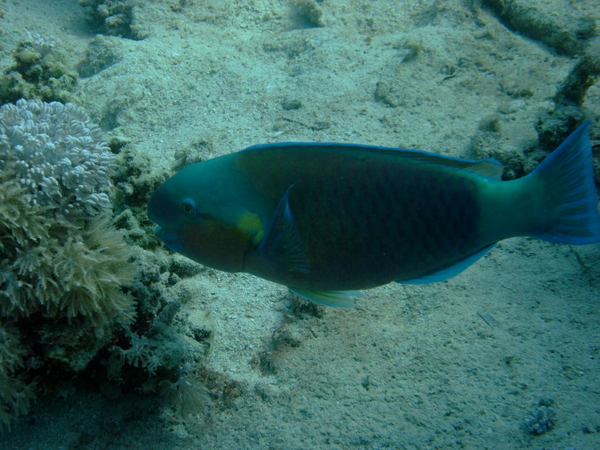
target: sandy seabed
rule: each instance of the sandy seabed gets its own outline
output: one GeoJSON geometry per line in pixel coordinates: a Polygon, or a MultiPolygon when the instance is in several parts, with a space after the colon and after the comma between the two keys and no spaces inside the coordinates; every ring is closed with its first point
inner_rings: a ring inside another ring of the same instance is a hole
{"type": "MultiPolygon", "coordinates": [[[[524,238],[506,240],[464,273],[444,283],[421,286],[389,285],[367,291],[350,310],[324,308],[320,316],[288,318],[290,295],[287,289],[245,274],[234,275],[210,271],[193,278],[193,292],[203,302],[185,304],[184,314],[209,311],[216,329],[206,367],[236,382],[238,393],[229,401],[209,403],[198,412],[181,419],[162,410],[157,399],[129,394],[111,402],[93,391],[76,392],[63,399],[39,399],[31,412],[0,437],[0,449],[351,449],[600,449],[600,245],[572,248],[524,238]],[[556,415],[555,427],[540,436],[527,432],[523,419],[541,403],[549,402],[556,415]],[[267,349],[283,326],[297,344],[275,352],[268,370],[259,371],[253,361],[267,349]]],[[[79,79],[78,99],[90,115],[108,134],[131,142],[138,152],[148,154],[157,168],[170,166],[176,151],[209,143],[215,157],[258,143],[293,141],[347,142],[420,149],[451,156],[473,157],[473,138],[483,118],[499,116],[498,151],[523,150],[537,140],[535,125],[540,115],[554,106],[551,99],[577,60],[507,28],[489,11],[469,1],[364,0],[324,1],[243,0],[237,1],[159,0],[135,2],[133,23],[143,40],[106,37],[118,61],[95,75],[79,79]],[[306,8],[323,13],[316,20],[306,8]]],[[[86,21],[86,9],[73,0],[2,0],[0,69],[11,65],[13,49],[31,33],[54,40],[78,62],[95,36],[86,21]]],[[[534,0],[527,3],[558,28],[580,16],[600,20],[600,8],[596,1],[534,0]]],[[[590,87],[584,107],[595,128],[600,114],[600,84],[590,87]]]]}

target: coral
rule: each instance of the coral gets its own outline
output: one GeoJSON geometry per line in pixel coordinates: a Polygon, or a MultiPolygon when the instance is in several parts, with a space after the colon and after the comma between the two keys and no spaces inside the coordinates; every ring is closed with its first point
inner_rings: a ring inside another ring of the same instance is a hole
{"type": "Polygon", "coordinates": [[[82,372],[103,346],[107,345],[115,329],[127,327],[135,318],[135,301],[122,287],[131,284],[138,268],[130,261],[134,252],[124,241],[121,233],[112,227],[109,197],[114,160],[98,129],[81,109],[72,104],[44,103],[38,100],[19,100],[16,105],[5,105],[0,108],[0,325],[0,421],[0,425],[27,411],[32,394],[31,380],[49,364],[62,367],[62,371],[82,372]]]}
{"type": "Polygon", "coordinates": [[[545,406],[543,406],[538,409],[530,411],[528,417],[524,420],[527,426],[530,433],[541,434],[549,430],[554,426],[555,420],[555,415],[554,410],[545,406]]]}
{"type": "Polygon", "coordinates": [[[555,411],[550,407],[553,403],[553,399],[543,399],[538,402],[536,409],[529,410],[527,416],[524,420],[528,432],[534,434],[542,434],[551,429],[554,425],[556,421],[555,417],[556,417],[555,411]]]}
{"type": "Polygon", "coordinates": [[[290,18],[294,28],[308,28],[321,27],[325,26],[323,19],[323,13],[319,5],[313,0],[293,0],[290,2],[291,12],[290,18]]]}
{"type": "MultiPolygon", "coordinates": [[[[596,37],[587,41],[587,47],[568,75],[557,88],[557,92],[553,99],[554,103],[552,110],[541,113],[535,126],[538,136],[537,140],[522,148],[505,147],[502,142],[507,140],[502,133],[501,122],[496,115],[484,118],[480,123],[479,128],[471,140],[471,149],[475,158],[494,158],[501,162],[505,168],[503,179],[510,179],[519,178],[533,171],[548,154],[553,151],[582,123],[587,119],[589,114],[583,106],[589,89],[600,77],[600,37],[596,37]]],[[[593,158],[595,181],[600,184],[600,159],[595,151],[593,158]]]]}
{"type": "Polygon", "coordinates": [[[261,375],[275,375],[279,369],[279,362],[282,355],[290,348],[297,348],[306,340],[310,337],[310,327],[305,322],[321,318],[325,312],[324,307],[292,293],[290,296],[289,312],[284,315],[284,319],[280,325],[273,333],[269,342],[267,342],[265,348],[251,361],[251,365],[260,371],[261,375]]]}
{"type": "MultiPolygon", "coordinates": [[[[199,374],[202,367],[200,363],[208,352],[212,335],[210,319],[206,316],[199,321],[192,322],[178,315],[182,304],[177,300],[172,300],[163,305],[159,311],[151,315],[144,306],[140,308],[140,318],[146,318],[150,322],[142,329],[126,333],[127,337],[110,348],[110,357],[105,365],[107,382],[120,388],[131,389],[145,393],[158,392],[177,415],[181,417],[202,412],[209,399],[199,374]]],[[[160,301],[164,302],[172,289],[165,286],[161,290],[160,301]]],[[[138,320],[131,329],[139,328],[143,321],[138,320]]]]}
{"type": "Polygon", "coordinates": [[[192,333],[188,332],[181,333],[188,327],[175,326],[174,319],[181,307],[181,303],[176,300],[167,303],[155,317],[147,332],[142,335],[132,334],[129,342],[130,346],[125,350],[121,347],[113,347],[112,351],[118,353],[131,366],[144,369],[151,377],[155,376],[159,368],[171,378],[179,374],[180,365],[186,363],[190,364],[194,357],[204,354],[202,342],[208,340],[212,334],[209,329],[198,339],[195,334],[191,340],[187,335],[192,333]]]}
{"type": "MultiPolygon", "coordinates": [[[[106,215],[86,223],[86,228],[75,233],[69,228],[53,227],[52,233],[65,233],[65,241],[50,237],[39,244],[32,240],[30,245],[20,245],[14,241],[12,246],[5,245],[0,253],[3,258],[0,268],[0,314],[9,317],[21,317],[39,313],[49,317],[63,316],[69,319],[83,314],[98,327],[99,334],[104,323],[117,316],[121,322],[131,321],[134,315],[132,299],[121,291],[121,286],[132,283],[135,268],[129,261],[131,253],[119,232],[109,227],[106,215]]],[[[0,219],[0,239],[6,242],[10,241],[10,228],[0,219]]]]}
{"type": "Polygon", "coordinates": [[[13,102],[21,98],[30,99],[38,99],[46,101],[60,101],[65,102],[73,100],[73,95],[78,79],[78,74],[67,66],[67,54],[62,50],[56,48],[55,40],[43,38],[37,35],[29,35],[28,39],[18,45],[14,54],[15,64],[4,71],[0,78],[0,103],[13,102]]]}
{"type": "Polygon", "coordinates": [[[27,316],[40,312],[50,317],[61,315],[70,318],[82,314],[99,325],[118,313],[122,319],[132,317],[132,301],[122,293],[120,286],[132,282],[133,270],[128,260],[131,254],[118,231],[112,230],[105,212],[111,204],[105,191],[109,188],[114,158],[101,138],[100,130],[89,121],[84,111],[72,104],[44,103],[38,100],[21,100],[15,105],[4,105],[0,110],[0,247],[2,258],[0,265],[0,314],[7,316],[27,316]]]}
{"type": "MultiPolygon", "coordinates": [[[[146,207],[148,199],[155,189],[169,177],[169,172],[165,169],[156,169],[147,155],[137,153],[131,144],[115,139],[108,144],[113,148],[120,148],[121,150],[116,160],[117,164],[116,172],[113,179],[116,188],[113,201],[114,209],[117,215],[115,222],[125,233],[127,242],[134,244],[146,249],[153,249],[160,248],[160,243],[155,237],[153,231],[154,224],[147,219],[146,207]]],[[[149,271],[156,271],[156,266],[149,271]]],[[[166,268],[165,263],[161,266],[166,268]]]]}
{"type": "Polygon", "coordinates": [[[375,91],[374,96],[376,100],[381,101],[392,107],[398,107],[404,103],[404,98],[403,94],[396,85],[389,86],[391,85],[385,81],[382,80],[377,82],[375,91]]]}
{"type": "Polygon", "coordinates": [[[143,40],[145,36],[135,23],[135,10],[134,3],[130,0],[79,0],[79,5],[89,8],[89,22],[99,33],[121,37],[136,40],[143,40]]]}
{"type": "Polygon", "coordinates": [[[600,37],[596,37],[590,41],[584,53],[559,87],[554,99],[555,104],[552,111],[542,114],[536,126],[539,135],[540,147],[547,152],[553,151],[565,139],[586,119],[586,114],[582,107],[589,88],[600,78],[600,37]]]}
{"type": "Polygon", "coordinates": [[[149,159],[136,155],[128,142],[112,140],[110,147],[102,140],[102,134],[79,107],[23,100],[0,108],[0,426],[9,424],[18,416],[27,412],[34,393],[72,392],[74,380],[87,380],[86,386],[97,382],[100,391],[115,398],[122,392],[163,392],[165,401],[179,415],[197,412],[207,400],[201,375],[202,362],[210,347],[212,327],[209,316],[195,313],[192,318],[181,313],[182,304],[192,297],[194,290],[181,280],[203,271],[201,266],[158,248],[144,210],[149,194],[168,176],[164,170],[152,173],[149,159]]]}
{"type": "Polygon", "coordinates": [[[586,51],[573,68],[561,85],[555,97],[556,104],[567,103],[573,103],[580,106],[583,103],[588,90],[595,82],[600,75],[600,37],[596,37],[590,41],[586,51]]]}
{"type": "Polygon", "coordinates": [[[188,363],[184,363],[179,368],[176,381],[172,382],[167,380],[162,381],[159,385],[161,393],[175,410],[180,417],[185,418],[192,415],[205,413],[205,406],[209,401],[208,390],[204,385],[199,373],[194,368],[192,364],[188,363]]]}
{"type": "MultiPolygon", "coordinates": [[[[539,148],[546,153],[554,150],[586,119],[589,113],[583,105],[589,89],[600,77],[600,36],[591,39],[583,54],[559,87],[554,98],[554,109],[541,114],[535,127],[539,137],[539,148]]],[[[593,160],[594,170],[594,178],[596,183],[600,183],[600,160],[598,152],[594,152],[593,160]]]]}
{"type": "MultiPolygon", "coordinates": [[[[155,189],[168,178],[171,174],[165,170],[153,170],[152,162],[146,154],[140,154],[134,151],[127,143],[117,158],[117,170],[114,177],[116,189],[116,198],[117,212],[129,208],[139,209],[144,214],[139,216],[146,217],[145,211],[148,199],[155,189]]],[[[152,227],[154,226],[148,219],[148,225],[152,227]]]]}
{"type": "Polygon", "coordinates": [[[106,69],[122,60],[118,50],[118,43],[119,39],[115,37],[107,37],[98,35],[90,42],[84,58],[77,64],[77,71],[81,77],[90,77],[106,69]]]}
{"type": "Polygon", "coordinates": [[[145,367],[149,358],[150,351],[150,346],[147,338],[143,337],[133,336],[130,341],[131,346],[129,349],[122,351],[123,356],[125,356],[128,362],[135,367],[145,367]]]}
{"type": "Polygon", "coordinates": [[[8,176],[15,177],[24,189],[28,202],[33,206],[52,207],[67,215],[92,215],[105,210],[110,206],[108,195],[104,191],[110,187],[110,177],[114,170],[114,156],[103,141],[100,129],[90,121],[86,113],[80,108],[72,104],[46,103],[36,100],[20,100],[14,105],[8,104],[0,107],[0,169],[3,173],[1,181],[5,181],[8,176]]]}
{"type": "Polygon", "coordinates": [[[89,222],[89,227],[80,234],[80,238],[70,237],[53,256],[53,274],[58,281],[60,293],[55,293],[53,305],[48,298],[47,305],[52,305],[46,310],[55,316],[61,310],[69,317],[80,315],[88,317],[99,325],[105,320],[113,315],[118,316],[119,321],[127,323],[133,321],[134,313],[132,300],[120,290],[121,285],[130,285],[137,268],[128,262],[132,252],[123,240],[121,233],[111,228],[106,215],[89,222]]]}
{"type": "Polygon", "coordinates": [[[0,322],[0,425],[10,423],[11,419],[25,413],[29,410],[30,405],[33,395],[32,384],[23,381],[14,375],[23,365],[23,360],[24,352],[19,343],[19,338],[18,333],[11,325],[0,322]]]}

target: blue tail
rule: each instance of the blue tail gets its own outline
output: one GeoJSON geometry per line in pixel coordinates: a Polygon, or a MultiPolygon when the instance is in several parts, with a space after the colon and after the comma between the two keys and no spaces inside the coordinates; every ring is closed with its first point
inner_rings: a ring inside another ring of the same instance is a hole
{"type": "Polygon", "coordinates": [[[589,128],[590,122],[586,121],[561,144],[531,175],[545,180],[551,202],[554,207],[553,215],[555,223],[549,231],[533,237],[554,243],[578,244],[588,244],[600,241],[600,215],[598,209],[598,198],[593,177],[592,154],[591,144],[589,138],[589,128]]]}

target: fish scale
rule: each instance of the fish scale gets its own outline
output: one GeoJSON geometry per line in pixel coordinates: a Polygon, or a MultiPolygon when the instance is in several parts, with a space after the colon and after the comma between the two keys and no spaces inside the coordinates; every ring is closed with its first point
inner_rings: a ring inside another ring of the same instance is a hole
{"type": "Polygon", "coordinates": [[[592,154],[587,121],[528,176],[512,181],[501,181],[502,166],[493,160],[475,161],[445,157],[425,152],[350,144],[288,143],[260,145],[184,168],[157,189],[148,203],[149,218],[156,223],[155,233],[169,248],[210,267],[231,272],[244,271],[287,286],[311,300],[333,306],[350,306],[352,291],[374,287],[393,281],[420,283],[443,281],[459,273],[485,254],[497,241],[515,236],[531,236],[551,242],[576,245],[600,242],[600,218],[591,162],[592,154]]]}
{"type": "MultiPolygon", "coordinates": [[[[428,268],[433,257],[438,261],[438,268],[443,268],[462,256],[456,250],[476,241],[477,206],[473,192],[475,185],[469,186],[464,177],[441,166],[432,167],[425,173],[409,161],[362,150],[354,150],[354,158],[349,160],[347,148],[324,152],[303,152],[303,158],[310,159],[311,165],[302,164],[292,148],[266,155],[258,151],[239,155],[244,159],[239,163],[245,175],[251,180],[260,176],[274,183],[257,186],[259,193],[274,192],[273,199],[279,199],[290,185],[290,207],[301,239],[306,247],[312,268],[324,282],[335,278],[346,283],[372,279],[379,283],[393,281],[398,273],[418,274],[424,261],[428,268]],[[422,239],[406,239],[406,236],[422,236],[422,239]],[[461,216],[458,211],[471,211],[461,216]],[[315,172],[311,169],[316,166],[321,169],[315,172]],[[284,171],[290,162],[292,168],[284,171]],[[282,172],[288,178],[283,181],[282,172]]],[[[479,250],[481,246],[469,248],[469,253],[479,250]]]]}

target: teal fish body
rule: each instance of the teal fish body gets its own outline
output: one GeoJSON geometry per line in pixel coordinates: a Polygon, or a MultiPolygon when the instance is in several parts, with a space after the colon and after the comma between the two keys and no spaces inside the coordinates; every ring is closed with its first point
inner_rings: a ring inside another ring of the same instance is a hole
{"type": "Polygon", "coordinates": [[[533,236],[553,242],[584,244],[600,241],[600,218],[597,208],[598,201],[592,176],[591,151],[586,122],[530,175],[514,181],[501,181],[502,166],[493,160],[471,161],[416,151],[346,144],[290,143],[262,145],[192,165],[180,171],[158,188],[149,201],[148,215],[158,226],[155,231],[168,247],[198,262],[220,270],[235,272],[244,271],[287,286],[311,300],[330,305],[349,306],[354,292],[392,282],[423,283],[445,280],[459,273],[483,255],[499,240],[515,236],[533,236]]]}

